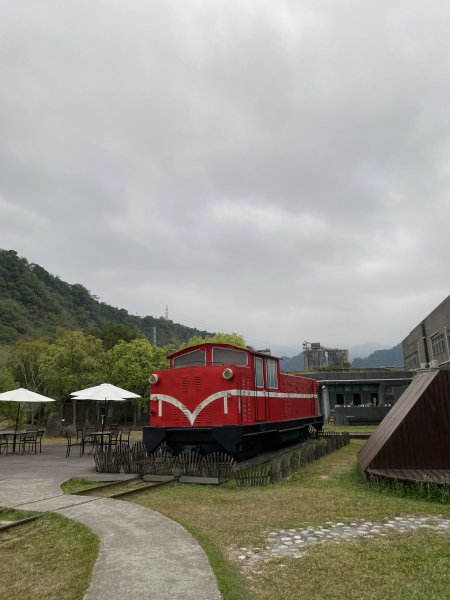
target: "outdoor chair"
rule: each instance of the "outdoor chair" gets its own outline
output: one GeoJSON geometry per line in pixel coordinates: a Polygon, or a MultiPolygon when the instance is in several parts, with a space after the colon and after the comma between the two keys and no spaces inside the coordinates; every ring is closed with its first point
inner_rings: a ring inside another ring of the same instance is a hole
{"type": "Polygon", "coordinates": [[[111,447],[115,447],[120,446],[120,441],[121,431],[118,429],[110,429],[109,446],[111,447]]]}
{"type": "Polygon", "coordinates": [[[72,432],[69,430],[65,430],[65,436],[67,441],[66,458],[70,456],[70,452],[72,447],[79,447],[80,449],[80,457],[84,452],[84,442],[83,438],[79,441],[75,441],[73,438],[72,432]]]}
{"type": "Polygon", "coordinates": [[[130,446],[130,442],[131,426],[130,428],[124,429],[120,432],[120,447],[128,447],[130,446]]]}
{"type": "Polygon", "coordinates": [[[45,431],[44,429],[38,429],[36,437],[36,450],[38,446],[39,447],[39,451],[41,454],[42,448],[42,438],[45,431]]]}
{"type": "Polygon", "coordinates": [[[34,451],[36,454],[37,442],[37,431],[26,431],[22,438],[20,442],[22,453],[34,451]]]}
{"type": "MultiPolygon", "coordinates": [[[[92,435],[96,432],[97,428],[95,427],[90,426],[86,426],[83,430],[82,436],[82,440],[85,447],[89,445],[91,446],[91,450],[90,453],[93,453],[92,452],[96,446],[97,442],[96,436],[92,435]]],[[[84,448],[83,451],[84,453],[84,448]]]]}

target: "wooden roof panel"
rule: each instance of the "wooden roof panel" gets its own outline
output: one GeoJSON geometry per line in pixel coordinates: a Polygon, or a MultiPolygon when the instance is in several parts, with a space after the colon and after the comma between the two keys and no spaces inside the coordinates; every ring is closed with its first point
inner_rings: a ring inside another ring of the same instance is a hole
{"type": "Polygon", "coordinates": [[[358,454],[358,461],[363,471],[369,468],[428,468],[443,469],[450,468],[450,371],[429,371],[417,375],[365,445],[358,454]]]}

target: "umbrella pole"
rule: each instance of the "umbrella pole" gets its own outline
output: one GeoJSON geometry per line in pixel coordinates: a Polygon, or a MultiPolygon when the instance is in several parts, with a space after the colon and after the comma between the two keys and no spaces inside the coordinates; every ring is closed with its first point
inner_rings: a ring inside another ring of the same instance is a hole
{"type": "Polygon", "coordinates": [[[105,397],[104,410],[103,408],[102,425],[102,434],[104,431],[104,423],[106,419],[106,412],[107,400],[105,397]]]}
{"type": "Polygon", "coordinates": [[[15,436],[17,433],[17,429],[18,425],[19,415],[20,407],[21,403],[19,401],[18,406],[16,418],[15,425],[15,436]]]}
{"type": "Polygon", "coordinates": [[[19,401],[16,417],[15,426],[15,430],[13,438],[13,453],[15,453],[16,443],[17,435],[17,431],[19,416],[20,407],[21,403],[19,401]]]}

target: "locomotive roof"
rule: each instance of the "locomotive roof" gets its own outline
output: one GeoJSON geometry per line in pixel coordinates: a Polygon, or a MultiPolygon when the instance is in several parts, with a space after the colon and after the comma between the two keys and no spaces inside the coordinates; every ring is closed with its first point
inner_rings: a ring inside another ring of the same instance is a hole
{"type": "Polygon", "coordinates": [[[199,344],[193,345],[182,349],[172,354],[167,356],[168,360],[178,356],[196,349],[207,347],[215,347],[228,348],[234,350],[244,351],[250,354],[262,357],[269,357],[279,361],[279,357],[274,356],[266,352],[258,351],[248,347],[244,348],[240,346],[233,345],[224,343],[208,342],[204,342],[199,344]]]}

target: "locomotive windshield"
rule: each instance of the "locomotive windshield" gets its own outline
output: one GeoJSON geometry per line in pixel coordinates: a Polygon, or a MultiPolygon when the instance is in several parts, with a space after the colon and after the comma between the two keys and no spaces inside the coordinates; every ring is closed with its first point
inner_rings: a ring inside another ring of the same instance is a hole
{"type": "Polygon", "coordinates": [[[246,365],[248,361],[247,358],[247,352],[227,348],[213,347],[212,358],[213,365],[246,365]]]}
{"type": "Polygon", "coordinates": [[[198,350],[194,350],[173,359],[173,368],[191,366],[205,366],[206,362],[206,355],[204,351],[198,350]]]}
{"type": "Polygon", "coordinates": [[[246,351],[220,347],[212,347],[212,356],[208,354],[202,349],[196,349],[182,354],[173,358],[172,363],[173,368],[198,366],[213,365],[217,366],[226,365],[248,365],[248,356],[246,351]]]}

